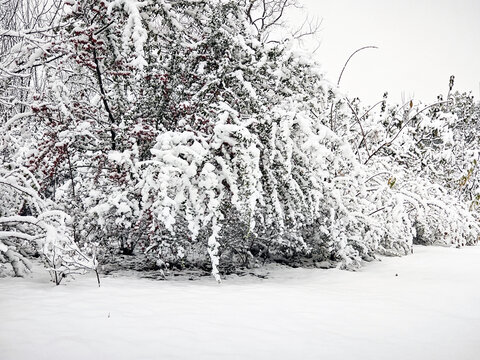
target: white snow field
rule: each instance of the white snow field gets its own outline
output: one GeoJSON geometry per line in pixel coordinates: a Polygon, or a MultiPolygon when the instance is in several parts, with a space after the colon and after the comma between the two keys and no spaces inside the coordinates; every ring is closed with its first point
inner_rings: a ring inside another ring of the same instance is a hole
{"type": "Polygon", "coordinates": [[[218,285],[213,279],[160,281],[125,277],[106,277],[102,279],[102,287],[98,289],[94,276],[84,276],[55,288],[44,276],[22,279],[0,278],[0,360],[113,359],[326,359],[417,359],[480,360],[480,247],[458,249],[437,247],[415,247],[415,254],[401,258],[385,258],[380,262],[369,263],[359,272],[337,270],[270,268],[268,280],[250,276],[230,277],[218,285]]]}

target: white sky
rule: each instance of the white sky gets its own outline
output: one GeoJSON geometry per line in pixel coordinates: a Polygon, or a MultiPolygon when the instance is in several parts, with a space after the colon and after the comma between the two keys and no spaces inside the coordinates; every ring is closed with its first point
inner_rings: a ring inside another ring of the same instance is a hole
{"type": "Polygon", "coordinates": [[[455,75],[455,89],[461,91],[472,91],[476,99],[479,99],[480,75],[480,0],[299,0],[305,6],[303,14],[295,14],[295,22],[300,22],[305,14],[323,19],[322,29],[318,37],[321,44],[315,56],[322,64],[331,82],[336,82],[343,65],[352,52],[361,47],[374,44],[380,49],[367,49],[355,55],[350,62],[342,78],[341,87],[351,96],[358,96],[363,100],[369,102],[380,100],[385,91],[389,91],[389,98],[394,101],[401,101],[401,95],[403,91],[406,99],[410,97],[427,102],[435,100],[438,94],[448,92],[449,75],[455,75]]]}

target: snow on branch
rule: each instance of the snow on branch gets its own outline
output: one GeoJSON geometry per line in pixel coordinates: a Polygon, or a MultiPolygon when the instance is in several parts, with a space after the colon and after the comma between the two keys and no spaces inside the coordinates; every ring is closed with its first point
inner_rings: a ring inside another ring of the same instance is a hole
{"type": "Polygon", "coordinates": [[[120,0],[115,0],[108,5],[107,15],[110,15],[115,8],[122,8],[128,15],[127,23],[123,31],[123,35],[122,39],[124,48],[127,52],[132,42],[135,50],[135,58],[131,61],[131,65],[141,70],[147,65],[147,62],[144,57],[145,57],[144,47],[148,37],[147,29],[143,25],[144,21],[141,10],[144,7],[150,4],[150,1],[120,0]]]}
{"type": "MultiPolygon", "coordinates": [[[[72,239],[69,233],[68,224],[71,220],[65,212],[55,209],[50,209],[54,203],[42,199],[31,185],[32,181],[35,186],[39,186],[33,179],[29,182],[23,175],[21,168],[16,171],[11,171],[4,173],[0,180],[0,189],[4,195],[4,202],[0,208],[0,247],[0,251],[10,263],[16,276],[23,276],[26,271],[31,271],[31,265],[21,253],[31,248],[41,254],[47,264],[56,283],[59,284],[64,275],[77,271],[91,270],[96,271],[97,263],[95,257],[87,256],[72,239]],[[18,202],[23,203],[22,208],[29,205],[33,207],[34,215],[8,215],[13,209],[4,207],[18,202]]],[[[31,175],[25,168],[24,173],[31,175]]]]}

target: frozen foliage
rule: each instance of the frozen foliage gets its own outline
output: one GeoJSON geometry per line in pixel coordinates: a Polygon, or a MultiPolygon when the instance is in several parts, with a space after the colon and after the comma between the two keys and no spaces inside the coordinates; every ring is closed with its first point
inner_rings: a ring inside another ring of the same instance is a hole
{"type": "MultiPolygon", "coordinates": [[[[27,169],[21,168],[12,171],[0,172],[0,187],[3,201],[0,207],[0,262],[9,263],[15,276],[21,276],[30,271],[32,267],[28,257],[35,255],[41,257],[57,284],[60,283],[62,277],[70,273],[89,269],[96,270],[97,263],[94,256],[87,256],[70,237],[68,224],[70,220],[67,214],[62,211],[53,209],[53,203],[47,200],[41,199],[36,190],[40,186],[27,169]]],[[[2,266],[1,272],[8,272],[8,269],[2,266]]]]}
{"type": "Polygon", "coordinates": [[[410,253],[413,242],[467,245],[478,243],[478,214],[478,104],[465,94],[448,94],[447,99],[431,106],[414,105],[387,106],[386,100],[367,110],[357,101],[350,101],[325,79],[315,63],[295,51],[294,40],[268,42],[268,32],[283,11],[280,0],[259,19],[260,2],[226,1],[80,1],[67,2],[56,25],[37,34],[7,32],[2,35],[19,39],[17,44],[3,43],[6,55],[0,85],[6,95],[0,99],[2,172],[29,173],[28,183],[21,179],[16,190],[4,185],[5,201],[2,228],[2,261],[11,263],[17,275],[29,266],[23,244],[43,239],[37,247],[54,274],[76,268],[96,269],[96,253],[105,260],[118,254],[155,257],[159,267],[207,267],[218,281],[222,271],[274,261],[292,264],[326,261],[351,270],[379,254],[402,255],[410,253]],[[22,79],[31,79],[34,68],[42,82],[25,87],[22,79]],[[21,216],[22,229],[9,229],[21,216]],[[26,214],[25,205],[43,204],[26,214]]]}
{"type": "MultiPolygon", "coordinates": [[[[374,195],[381,188],[390,188],[389,200],[399,196],[406,207],[406,212],[415,229],[414,241],[424,244],[439,243],[459,246],[476,244],[479,238],[478,199],[478,170],[477,166],[479,151],[478,133],[479,115],[479,104],[474,102],[472,97],[467,94],[454,93],[448,95],[448,100],[443,101],[441,95],[437,103],[426,106],[420,103],[415,106],[411,100],[402,106],[387,107],[385,98],[380,109],[365,109],[361,112],[359,107],[351,104],[347,116],[355,113],[356,131],[347,135],[356,146],[359,160],[364,162],[373,173],[372,177],[369,181],[375,190],[374,195]],[[360,133],[358,112],[364,114],[361,119],[364,136],[360,133]]],[[[392,207],[388,204],[384,204],[385,210],[392,207]]]]}

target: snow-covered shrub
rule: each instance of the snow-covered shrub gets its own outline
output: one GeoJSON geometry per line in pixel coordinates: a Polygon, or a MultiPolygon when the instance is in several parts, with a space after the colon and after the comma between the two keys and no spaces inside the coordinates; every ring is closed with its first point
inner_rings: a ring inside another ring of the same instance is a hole
{"type": "MultiPolygon", "coordinates": [[[[33,193],[57,214],[42,222],[44,243],[64,244],[45,248],[45,258],[57,267],[58,248],[65,254],[96,248],[101,255],[156,254],[159,264],[203,266],[207,260],[217,280],[221,270],[270,260],[290,262],[299,257],[339,262],[341,267],[352,269],[380,254],[403,255],[411,252],[412,242],[459,244],[474,244],[478,238],[478,216],[467,209],[478,205],[478,109],[469,98],[455,93],[456,100],[425,107],[411,103],[388,107],[385,100],[368,109],[357,100],[351,101],[325,80],[316,63],[294,49],[292,40],[268,42],[265,31],[251,17],[251,3],[240,1],[174,1],[139,2],[126,0],[104,1],[69,1],[64,15],[36,56],[30,47],[18,57],[41,69],[48,82],[28,95],[24,111],[0,108],[5,117],[1,151],[3,164],[27,168],[37,180],[33,193]]],[[[18,210],[25,197],[12,193],[9,208],[18,210]]],[[[23,69],[10,68],[10,74],[23,69]]],[[[32,215],[42,217],[43,210],[32,215]]]]}
{"type": "MultiPolygon", "coordinates": [[[[395,207],[388,202],[395,201],[404,208],[400,212],[407,227],[413,227],[414,232],[408,231],[415,242],[425,244],[452,244],[456,245],[477,244],[479,236],[479,222],[478,212],[474,211],[475,195],[478,190],[478,173],[476,168],[479,146],[478,137],[472,136],[478,126],[478,118],[475,114],[475,105],[470,97],[456,93],[446,102],[440,98],[438,103],[426,106],[421,104],[415,106],[411,100],[402,106],[386,107],[386,99],[376,108],[362,109],[360,103],[341,100],[350,107],[337,115],[346,120],[350,114],[350,128],[344,127],[345,134],[352,145],[356,146],[358,158],[367,166],[366,170],[372,174],[370,182],[375,185],[371,193],[380,210],[374,216],[381,216],[395,207]],[[377,197],[379,191],[389,194],[386,203],[377,197]]],[[[392,235],[402,233],[390,231],[392,235]]]]}
{"type": "Polygon", "coordinates": [[[37,190],[39,186],[30,172],[26,169],[21,168],[8,171],[0,169],[0,190],[3,200],[0,209],[0,262],[10,264],[15,276],[22,276],[33,269],[29,259],[33,256],[40,256],[51,273],[53,279],[58,285],[64,276],[73,272],[89,270],[96,270],[97,265],[94,253],[87,254],[88,249],[80,249],[71,237],[71,230],[69,226],[69,217],[66,213],[54,209],[52,203],[39,197],[37,190]]]}

